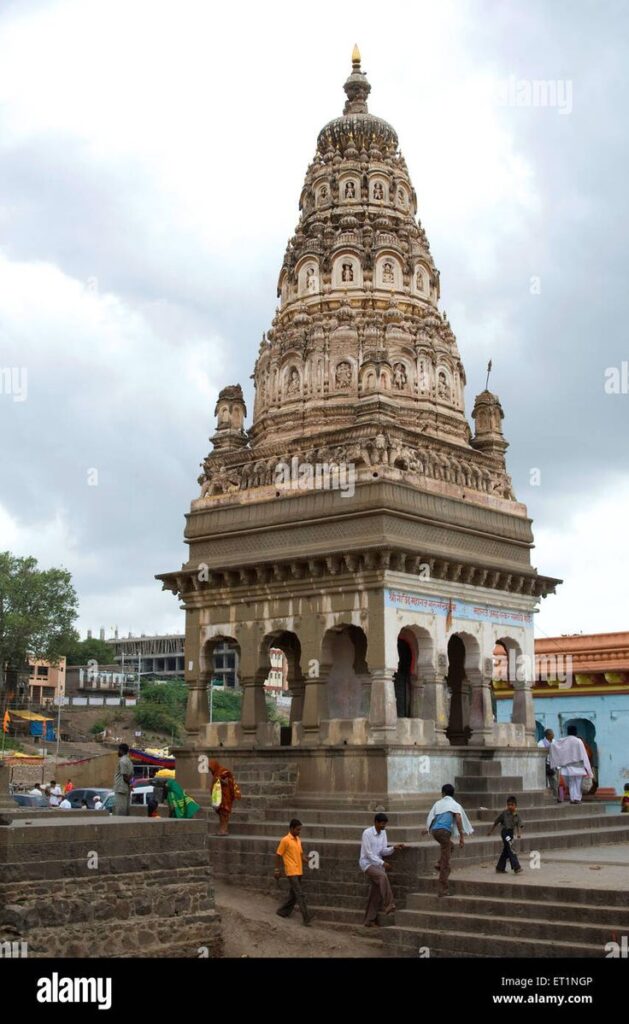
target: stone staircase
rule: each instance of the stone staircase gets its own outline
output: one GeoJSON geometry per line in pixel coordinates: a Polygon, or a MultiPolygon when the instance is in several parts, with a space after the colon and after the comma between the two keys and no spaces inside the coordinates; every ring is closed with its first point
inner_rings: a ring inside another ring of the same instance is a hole
{"type": "Polygon", "coordinates": [[[605,945],[610,942],[619,942],[629,931],[629,902],[626,891],[594,890],[501,882],[499,889],[491,882],[450,880],[451,896],[446,900],[437,898],[433,880],[421,877],[417,882],[417,891],[408,897],[405,909],[396,911],[394,925],[381,930],[387,956],[415,957],[429,953],[430,957],[470,957],[601,958],[606,956],[605,945]]]}
{"type": "MultiPolygon", "coordinates": [[[[290,817],[297,817],[303,822],[302,841],[306,854],[316,853],[305,873],[308,902],[319,920],[341,928],[361,926],[368,887],[357,864],[362,830],[373,822],[375,806],[363,798],[342,806],[337,799],[320,796],[305,797],[296,793],[297,769],[293,763],[252,760],[239,768],[238,779],[244,798],[235,805],[227,841],[210,835],[211,860],[217,878],[272,895],[279,892],[273,877],[274,855],[279,838],[287,832],[290,817]]],[[[455,779],[456,795],[470,817],[475,833],[453,857],[453,869],[498,858],[500,838],[487,838],[487,831],[509,795],[515,795],[525,827],[524,836],[517,846],[525,867],[528,853],[629,841],[628,816],[606,814],[604,806],[594,803],[557,805],[546,791],[524,791],[520,777],[502,776],[500,762],[483,756],[464,761],[463,777],[455,779]]],[[[394,955],[416,955],[421,943],[416,935],[427,926],[423,919],[408,918],[402,928],[400,914],[417,913],[424,898],[436,902],[434,865],[437,848],[434,840],[423,834],[427,812],[440,794],[431,793],[395,798],[386,809],[389,820],[387,831],[390,842],[411,844],[394,856],[391,878],[398,908],[395,918],[381,919],[387,950],[394,955]]],[[[579,933],[575,933],[570,948],[588,947],[600,950],[600,934],[578,943],[579,933]]],[[[509,934],[510,947],[528,948],[526,955],[547,955],[531,952],[526,935],[509,934]]],[[[460,955],[471,932],[459,928],[463,938],[449,955],[460,955]]],[[[493,889],[494,901],[508,906],[508,901],[497,899],[493,889]]],[[[470,911],[469,921],[475,925],[474,912],[470,911]]],[[[435,947],[443,956],[444,945],[435,947]]],[[[431,901],[426,910],[436,910],[431,901]]],[[[440,913],[446,911],[440,899],[440,913]]]]}

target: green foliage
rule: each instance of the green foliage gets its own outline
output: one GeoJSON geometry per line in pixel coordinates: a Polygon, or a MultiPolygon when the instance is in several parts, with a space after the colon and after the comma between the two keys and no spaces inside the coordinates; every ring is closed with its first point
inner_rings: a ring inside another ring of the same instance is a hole
{"type": "Polygon", "coordinates": [[[187,699],[187,689],[183,680],[172,680],[162,684],[145,681],[141,683],[140,700],[135,709],[135,720],[138,726],[142,729],[174,735],[176,739],[180,736],[184,722],[187,699]]]}
{"type": "Polygon", "coordinates": [[[89,730],[91,734],[97,734],[103,732],[107,727],[105,721],[98,721],[93,723],[89,730]]]}
{"type": "Polygon", "coordinates": [[[240,693],[230,689],[224,690],[215,688],[213,693],[212,710],[212,717],[214,722],[237,721],[240,719],[242,698],[240,693]]]}
{"type": "Polygon", "coordinates": [[[282,726],[289,725],[289,720],[285,713],[279,710],[276,703],[273,699],[267,698],[266,700],[266,704],[269,720],[271,722],[277,722],[282,726]]]}
{"type": "MultiPolygon", "coordinates": [[[[182,738],[187,700],[187,688],[183,680],[171,680],[160,684],[146,681],[141,684],[140,700],[135,709],[135,721],[141,729],[164,733],[171,735],[175,731],[175,738],[182,738]]],[[[231,689],[222,690],[214,687],[212,697],[212,722],[239,721],[241,716],[242,693],[231,689]]],[[[266,702],[270,721],[288,724],[286,717],[278,711],[274,701],[269,699],[266,702]]]]}
{"type": "Polygon", "coordinates": [[[75,640],[69,648],[67,652],[67,665],[87,665],[89,661],[96,661],[99,665],[114,664],[114,650],[105,642],[98,639],[89,638],[84,640],[75,640]]]}
{"type": "MultiPolygon", "coordinates": [[[[5,734],[4,737],[4,747],[5,751],[12,750],[18,752],[24,752],[21,742],[16,739],[5,734]]],[[[0,738],[0,751],[2,748],[3,739],[0,738]]],[[[0,764],[2,763],[0,760],[0,764]]]]}
{"type": "Polygon", "coordinates": [[[79,638],[72,625],[77,618],[77,597],[72,585],[70,573],[62,569],[39,570],[36,559],[16,557],[5,551],[0,553],[0,691],[4,686],[6,672],[18,673],[30,657],[56,663],[79,638]]]}

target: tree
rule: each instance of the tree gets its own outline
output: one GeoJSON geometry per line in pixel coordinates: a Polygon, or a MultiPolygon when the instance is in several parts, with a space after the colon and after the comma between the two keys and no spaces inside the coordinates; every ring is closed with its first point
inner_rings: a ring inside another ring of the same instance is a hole
{"type": "Polygon", "coordinates": [[[72,625],[76,619],[78,603],[69,572],[63,569],[40,570],[36,559],[30,557],[22,558],[13,556],[10,552],[0,552],[0,692],[6,689],[7,675],[15,676],[31,658],[45,660],[55,665],[79,637],[72,625]]]}
{"type": "Polygon", "coordinates": [[[95,638],[88,638],[82,641],[77,638],[68,649],[67,654],[67,665],[85,665],[90,661],[96,661],[99,665],[113,664],[115,656],[113,648],[109,646],[106,642],[95,638]]]}

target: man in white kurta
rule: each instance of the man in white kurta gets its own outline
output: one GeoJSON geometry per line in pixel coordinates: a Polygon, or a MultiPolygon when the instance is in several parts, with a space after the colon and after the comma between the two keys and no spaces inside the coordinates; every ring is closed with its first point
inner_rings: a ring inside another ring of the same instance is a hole
{"type": "Polygon", "coordinates": [[[561,739],[553,741],[549,750],[550,769],[559,769],[562,775],[568,780],[570,803],[577,804],[582,800],[582,779],[587,776],[591,778],[593,774],[587,751],[583,742],[576,734],[576,726],[568,726],[568,735],[561,739]]]}

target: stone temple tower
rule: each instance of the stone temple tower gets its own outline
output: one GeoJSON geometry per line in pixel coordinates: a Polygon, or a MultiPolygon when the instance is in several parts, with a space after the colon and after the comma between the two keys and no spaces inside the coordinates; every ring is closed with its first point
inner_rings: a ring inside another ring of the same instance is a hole
{"type": "Polygon", "coordinates": [[[343,113],[323,126],[299,198],[299,222],[285,252],[278,279],[279,309],[262,339],[254,369],[255,397],[252,426],[245,432],[246,409],[240,385],[227,386],[218,397],[213,448],[201,466],[200,495],[192,502],[185,535],[191,555],[180,570],[157,577],[182,600],[186,613],[187,745],[178,755],[184,779],[194,790],[204,785],[193,774],[199,751],[229,753],[231,762],[271,748],[299,761],[303,784],[313,790],[388,792],[421,788],[411,767],[416,756],[431,752],[431,791],[452,774],[451,760],[464,746],[507,751],[525,774],[534,748],[532,616],[536,605],[559,581],[539,575],[529,562],[533,536],[526,508],[515,499],[506,466],[501,402],[487,390],[475,399],[473,435],[464,412],[465,373],[452,327],[439,307],[439,275],[417,212],[417,197],[393,126],[368,111],[370,87],[355,49],[343,113]],[[228,640],[239,648],[243,716],[239,723],[209,724],[208,695],[215,646],[228,640]],[[285,651],[292,704],[290,732],[268,720],[263,685],[270,669],[270,648],[285,651]],[[508,653],[515,690],[513,722],[497,725],[491,709],[495,646],[508,653]]]}

